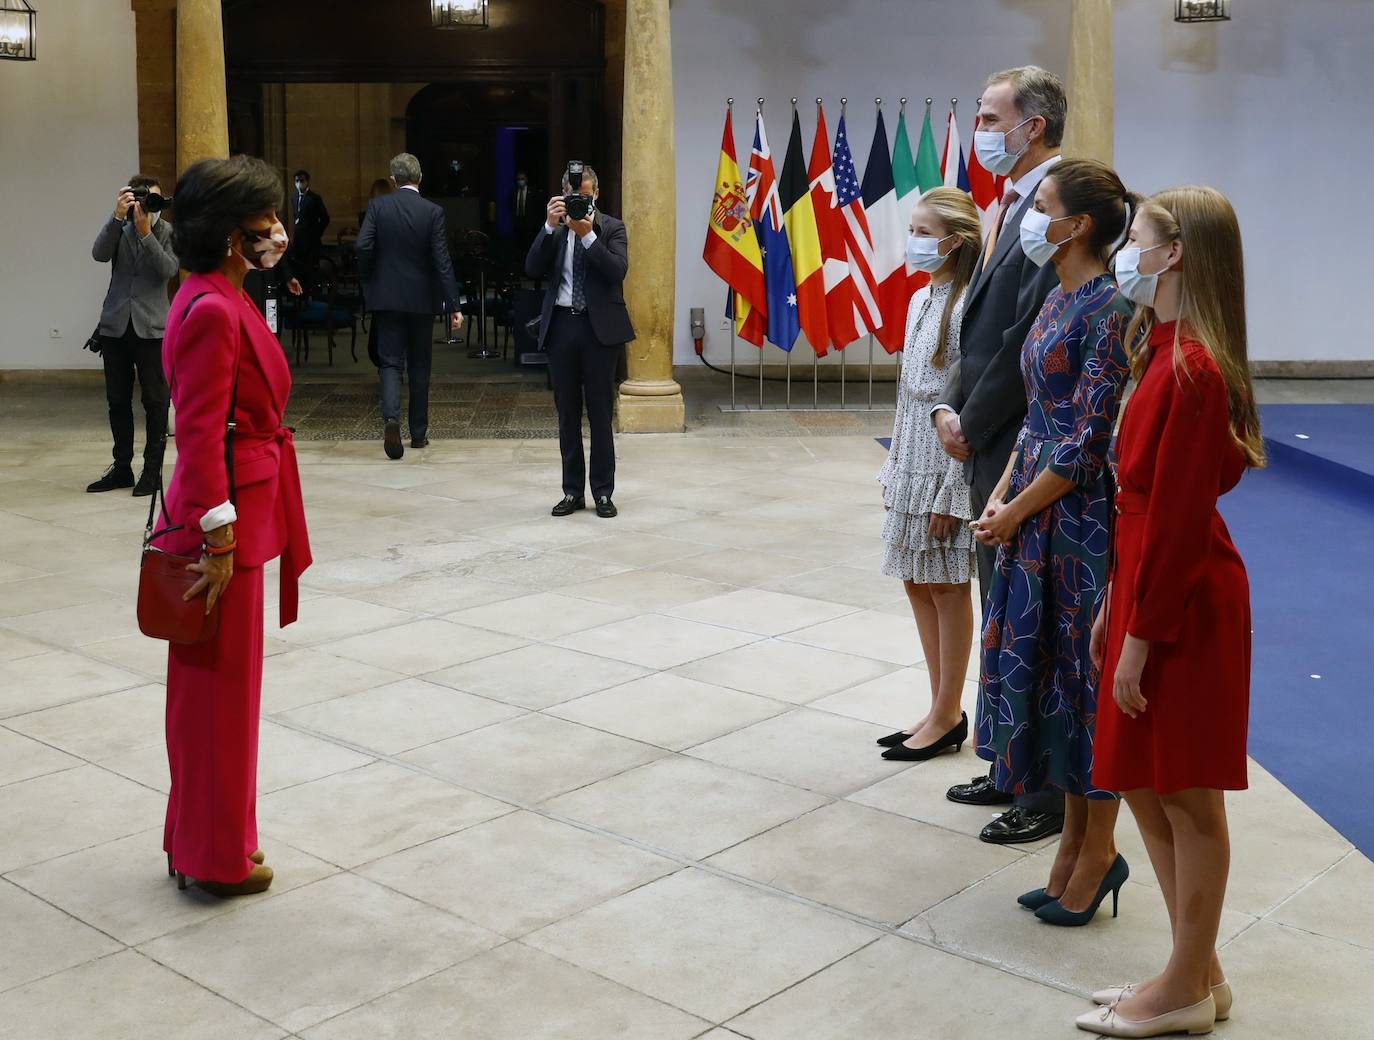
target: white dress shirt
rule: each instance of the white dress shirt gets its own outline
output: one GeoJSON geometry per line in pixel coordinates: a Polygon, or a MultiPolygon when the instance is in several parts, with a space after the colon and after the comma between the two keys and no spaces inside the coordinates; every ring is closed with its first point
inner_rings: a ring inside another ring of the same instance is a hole
{"type": "MultiPolygon", "coordinates": [[[[574,267],[573,250],[575,241],[580,241],[583,248],[590,248],[597,240],[597,234],[593,230],[579,237],[572,234],[567,235],[559,287],[555,302],[556,306],[572,308],[573,304],[573,271],[574,267]]],[[[546,234],[552,234],[559,229],[546,223],[544,229],[546,234]]]]}

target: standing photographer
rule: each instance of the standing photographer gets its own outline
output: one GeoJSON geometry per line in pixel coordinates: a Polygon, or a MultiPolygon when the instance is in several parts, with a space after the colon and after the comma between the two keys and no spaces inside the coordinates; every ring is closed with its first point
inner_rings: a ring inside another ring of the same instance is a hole
{"type": "Polygon", "coordinates": [[[115,210],[96,238],[91,254],[98,263],[112,262],[111,278],[98,326],[113,444],[113,463],[101,478],[86,488],[93,493],[133,487],[134,496],[151,496],[156,486],[168,421],[169,393],[161,362],[162,340],[169,307],[167,287],[179,266],[171,245],[172,228],[160,215],[166,203],[156,178],[137,174],[118,194],[115,210]],[[146,429],[142,471],[136,483],[132,470],[134,447],[133,386],[136,373],[140,388],[146,429]]]}
{"type": "Polygon", "coordinates": [[[625,223],[596,209],[600,183],[592,167],[570,161],[561,184],[566,195],[552,197],[546,207],[546,224],[536,235],[526,258],[526,273],[532,278],[549,280],[541,316],[538,347],[546,352],[558,417],[564,497],[552,508],[552,515],[562,517],[584,508],[588,478],[582,440],[582,415],[585,400],[591,440],[590,485],[598,517],[609,518],[618,515],[613,501],[615,466],[612,421],[615,375],[624,344],[635,338],[622,292],[629,263],[625,223]]]}

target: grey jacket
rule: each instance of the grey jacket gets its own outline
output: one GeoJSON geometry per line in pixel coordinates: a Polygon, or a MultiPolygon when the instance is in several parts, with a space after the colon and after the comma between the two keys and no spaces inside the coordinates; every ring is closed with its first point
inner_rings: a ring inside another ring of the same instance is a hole
{"type": "Polygon", "coordinates": [[[172,248],[172,228],[166,220],[158,219],[147,238],[140,238],[132,220],[122,222],[111,216],[98,234],[92,250],[93,259],[100,263],[113,262],[110,284],[100,315],[99,333],[113,338],[123,336],[132,320],[135,336],[146,339],[158,339],[163,336],[169,308],[168,281],[178,272],[179,264],[172,248]]]}

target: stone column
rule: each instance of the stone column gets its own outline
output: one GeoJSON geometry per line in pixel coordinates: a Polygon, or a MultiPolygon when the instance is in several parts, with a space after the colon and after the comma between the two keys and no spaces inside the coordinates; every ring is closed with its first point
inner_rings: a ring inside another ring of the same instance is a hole
{"type": "Polygon", "coordinates": [[[179,0],[177,7],[176,75],[177,116],[177,164],[179,172],[195,161],[206,158],[223,158],[228,156],[228,129],[225,64],[221,0],[179,0]]]}
{"type": "Polygon", "coordinates": [[[627,346],[628,379],[621,384],[618,406],[619,429],[627,433],[682,432],[686,415],[681,389],[673,379],[672,361],[675,294],[675,224],[676,204],[673,125],[672,61],[670,43],[669,0],[627,0],[622,167],[622,214],[629,236],[630,270],[624,290],[638,338],[627,346]]]}
{"type": "Polygon", "coordinates": [[[158,178],[165,192],[172,193],[178,172],[176,165],[175,0],[133,0],[132,5],[136,20],[139,151],[139,171],[158,178]]]}
{"type": "Polygon", "coordinates": [[[1063,150],[1066,156],[1097,159],[1110,164],[1113,156],[1113,85],[1112,0],[1072,0],[1067,84],[1068,118],[1063,150]]]}

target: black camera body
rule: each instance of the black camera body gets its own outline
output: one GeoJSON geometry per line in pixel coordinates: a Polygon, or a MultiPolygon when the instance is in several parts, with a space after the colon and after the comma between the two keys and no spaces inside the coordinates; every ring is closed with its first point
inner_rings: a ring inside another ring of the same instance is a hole
{"type": "MultiPolygon", "coordinates": [[[[576,190],[564,195],[563,200],[569,220],[583,220],[593,211],[595,203],[594,197],[576,190]]],[[[565,176],[565,181],[570,189],[580,189],[585,171],[585,163],[579,160],[569,160],[565,176]]]]}
{"type": "Polygon", "coordinates": [[[131,194],[146,213],[158,213],[170,208],[173,202],[172,197],[152,192],[147,187],[131,188],[131,194]]]}

